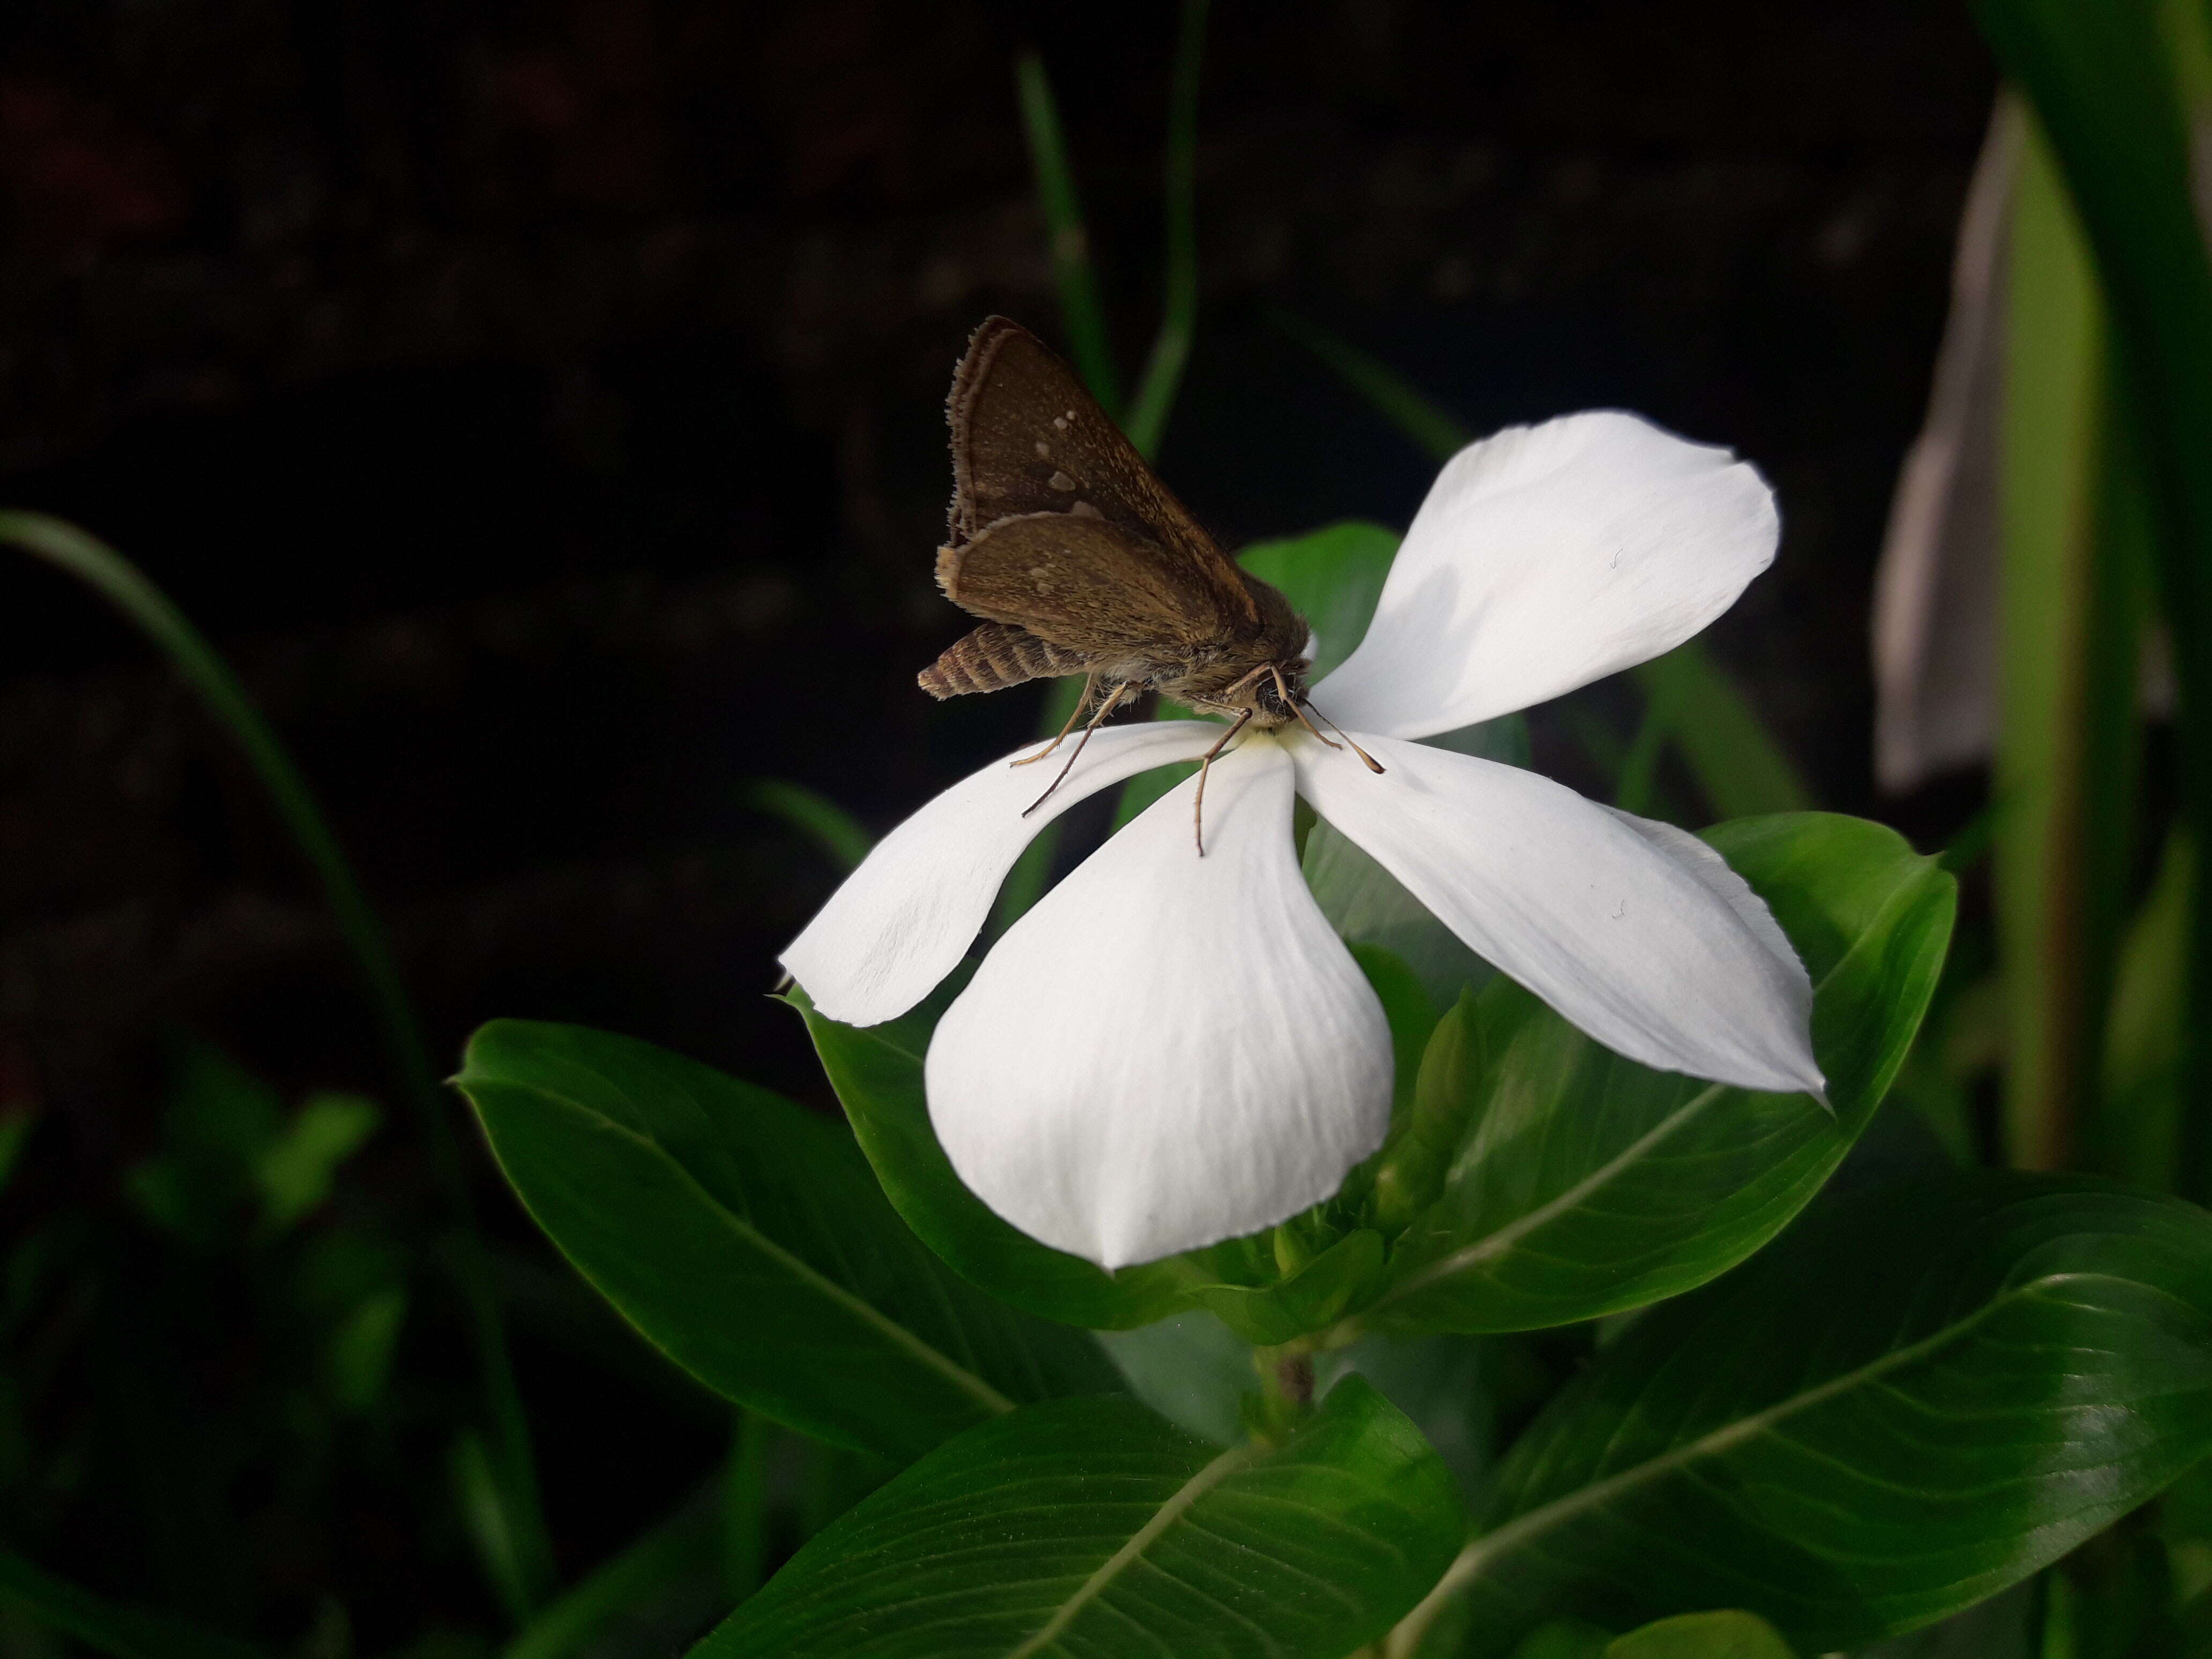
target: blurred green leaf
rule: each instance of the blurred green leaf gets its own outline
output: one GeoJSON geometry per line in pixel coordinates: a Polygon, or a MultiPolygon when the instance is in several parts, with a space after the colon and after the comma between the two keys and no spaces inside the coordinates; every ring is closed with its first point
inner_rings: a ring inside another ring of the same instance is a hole
{"type": "Polygon", "coordinates": [[[1412,1626],[1455,1594],[1470,1597],[1480,1653],[1498,1653],[1563,1601],[1627,1621],[1728,1601],[1769,1620],[1802,1649],[1816,1653],[1900,1632],[1952,1613],[2024,1577],[2136,1506],[2212,1449],[2212,1217],[2191,1206],[2078,1178],[1982,1174],[1880,1188],[1832,1205],[1729,1278],[1644,1317],[1553,1401],[1509,1455],[1477,1534],[1412,1626]]]}
{"type": "MultiPolygon", "coordinates": [[[[2178,75],[2157,6],[2143,3],[2082,6],[2068,0],[1976,0],[1973,10],[2005,67],[2029,94],[2088,239],[2111,317],[2132,427],[2140,442],[2183,711],[2180,733],[2182,798],[2198,832],[2212,819],[2212,726],[2205,700],[2212,692],[2212,270],[2192,191],[2194,159],[2183,103],[2187,76],[2178,75]]],[[[2198,1199],[2212,1189],[2212,1101],[2202,1085],[2212,1067],[2212,1044],[2195,1042],[2184,1128],[2179,1190],[2198,1199]]],[[[2212,893],[2199,890],[2191,905],[2188,1029],[2201,1032],[2212,1013],[2212,893]]]]}
{"type": "Polygon", "coordinates": [[[2084,1149],[2089,1167],[2150,1188],[2172,1189],[2177,1174],[2186,1042],[2185,1021],[2188,930],[2194,872],[2193,844],[2184,830],[2170,833],[2155,878],[2119,947],[2106,1038],[2101,1089],[2084,1149]]]}
{"type": "Polygon", "coordinates": [[[578,1269],[649,1339],[702,1382],[742,1405],[822,1438],[903,1462],[970,1424],[1028,1400],[1115,1388],[1112,1369],[1089,1339],[1000,1308],[949,1276],[894,1214],[848,1136],[788,1101],[641,1042],[578,1028],[506,1021],[483,1027],[471,1040],[458,1084],[477,1109],[501,1168],[535,1218],[578,1269]]]}
{"type": "Polygon", "coordinates": [[[973,1431],[933,1452],[823,1533],[696,1650],[699,1659],[939,1659],[1151,1653],[1210,1659],[1338,1659],[1387,1629],[1449,1562],[1463,1526],[1449,1475],[1406,1419],[1364,1382],[1348,1379],[1281,1444],[1222,1448],[1191,1438],[1133,1401],[1073,1401],[1030,1407],[973,1431]]]}
{"type": "Polygon", "coordinates": [[[482,1567],[510,1621],[518,1626],[525,1624],[539,1598],[504,1482],[499,1480],[483,1437],[471,1428],[457,1433],[449,1449],[448,1470],[457,1508],[482,1567]]]}
{"type": "Polygon", "coordinates": [[[1727,1610],[1681,1614],[1658,1621],[1612,1640],[1602,1651],[1602,1659],[1797,1659],[1790,1646],[1768,1622],[1747,1612],[1727,1610]]]}
{"type": "Polygon", "coordinates": [[[1810,810],[1816,799],[1794,762],[1774,738],[1745,693],[1697,641],[1638,665],[1632,672],[1654,708],[1664,709],[1664,734],[1677,745],[1716,816],[1724,819],[1810,810]]]}
{"type": "Polygon", "coordinates": [[[796,987],[786,999],[804,1018],[828,1077],[886,1196],[915,1233],[965,1279],[1017,1308],[1073,1324],[1118,1330],[1148,1324],[1188,1306],[1188,1290],[1203,1277],[1181,1258],[1124,1268],[1115,1273],[1031,1239],[991,1211],[959,1181],[930,1125],[923,1085],[922,1055],[902,1024],[859,1030],[826,1018],[796,987]]]}
{"type": "Polygon", "coordinates": [[[2001,692],[1993,793],[2005,805],[1995,820],[1994,898],[2009,1030],[2004,1075],[2005,1136],[2010,1161],[2026,1168],[2064,1168],[2077,1161],[2093,1093],[2124,899],[2133,876],[2139,750],[2137,639],[2149,576],[2146,515],[2123,410],[2112,392],[2103,309],[2087,247],[2039,129],[2025,120],[2008,244],[2008,322],[2001,464],[2001,692]]]}
{"type": "Polygon", "coordinates": [[[215,1632],[193,1623],[164,1614],[118,1606],[44,1571],[14,1553],[0,1548],[0,1601],[12,1601],[38,1620],[112,1659],[269,1659],[265,1650],[254,1644],[215,1632]]]}
{"type": "Polygon", "coordinates": [[[1909,1048],[1937,981],[1955,909],[1955,880],[1888,830],[1863,819],[1799,813],[1721,825],[1705,837],[1766,902],[1804,960],[1815,988],[1813,1034],[1835,1110],[1803,1096],[1762,1095],[1645,1068],[1601,1048],[1510,981],[1496,981],[1476,1000],[1459,1073],[1473,1099],[1435,1112],[1468,1124],[1441,1198],[1396,1242],[1388,1288],[1360,1316],[1363,1325],[1387,1330],[1506,1330],[1563,1324],[1642,1305],[1705,1281],[1765,1243],[1816,1193],[1870,1119],[1909,1048]]]}
{"type": "Polygon", "coordinates": [[[630,1645],[638,1653],[669,1651],[672,1639],[680,1640],[726,1605],[721,1586],[722,1484],[718,1480],[547,1604],[505,1647],[501,1659],[560,1659],[607,1651],[609,1637],[623,1626],[643,1627],[644,1640],[630,1645]]]}
{"type": "Polygon", "coordinates": [[[263,1200],[264,1233],[281,1231],[319,1206],[328,1196],[337,1167],[360,1148],[381,1124],[381,1112],[373,1101],[348,1094],[319,1094],[305,1100],[279,1135],[266,1143],[254,1160],[254,1171],[263,1200]]]}
{"type": "Polygon", "coordinates": [[[744,787],[741,797],[745,804],[794,828],[815,844],[841,872],[850,872],[865,859],[874,840],[853,815],[817,791],[783,780],[759,779],[744,787]]]}
{"type": "Polygon", "coordinates": [[[404,1288],[395,1285],[370,1294],[349,1312],[326,1340],[324,1354],[324,1372],[331,1395],[341,1408],[356,1413],[368,1412],[382,1398],[391,1374],[398,1338],[410,1301],[404,1288]]]}

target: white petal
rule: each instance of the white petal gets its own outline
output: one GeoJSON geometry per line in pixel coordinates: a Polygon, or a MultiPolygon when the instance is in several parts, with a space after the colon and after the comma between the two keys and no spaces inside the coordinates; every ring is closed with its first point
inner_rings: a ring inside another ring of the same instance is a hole
{"type": "Polygon", "coordinates": [[[957,1171],[994,1210],[1035,1238],[1115,1268],[1269,1226],[1332,1194],[1351,1166],[1377,1146],[1388,1127],[1392,1081],[1392,1042],[1379,1001],[1300,880],[1291,831],[1294,770],[1280,744],[1263,737],[1215,762],[1205,799],[1206,855],[1193,845],[1193,779],[1160,799],[1071,875],[1001,939],[938,1026],[925,1066],[931,1121],[957,1171]]]}
{"type": "Polygon", "coordinates": [[[1771,492],[1755,469],[1725,449],[1691,444],[1629,413],[1598,410],[1504,431],[1462,450],[1445,465],[1406,536],[1361,646],[1313,691],[1316,705],[1347,729],[1424,737],[1533,705],[1668,651],[1707,626],[1773,559],[1779,523],[1771,492]]]}
{"type": "Polygon", "coordinates": [[[1042,825],[1097,791],[1153,767],[1198,757],[1219,735],[1218,726],[1173,720],[1099,728],[1065,782],[1030,817],[1021,815],[1052,781],[1066,750],[1030,767],[995,761],[938,796],[884,837],[782,955],[781,963],[824,1014],[863,1027],[894,1018],[915,1005],[957,964],[986,919],[1004,877],[1042,825]]]}
{"type": "Polygon", "coordinates": [[[1729,905],[1802,987],[1803,1005],[1808,1019],[1812,997],[1810,981],[1796,952],[1765,902],[1709,843],[1680,827],[1608,807],[1606,811],[1635,830],[1657,849],[1680,862],[1729,905]]]}
{"type": "Polygon", "coordinates": [[[1666,850],[1619,816],[1532,772],[1401,740],[1361,738],[1389,771],[1376,777],[1350,757],[1309,743],[1297,750],[1301,790],[1322,816],[1368,851],[1471,947],[1600,1042],[1645,1065],[1765,1091],[1821,1092],[1826,1085],[1810,1047],[1810,990],[1802,964],[1773,948],[1779,936],[1752,923],[1716,873],[1669,843],[1666,850]]]}

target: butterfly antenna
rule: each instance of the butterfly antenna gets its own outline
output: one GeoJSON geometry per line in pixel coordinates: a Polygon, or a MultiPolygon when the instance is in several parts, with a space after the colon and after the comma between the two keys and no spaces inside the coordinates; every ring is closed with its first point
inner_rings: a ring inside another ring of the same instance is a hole
{"type": "Polygon", "coordinates": [[[1239,714],[1235,720],[1202,758],[1194,808],[1194,823],[1198,856],[1204,857],[1202,823],[1203,796],[1212,762],[1253,717],[1254,710],[1248,707],[1239,714]]]}
{"type": "Polygon", "coordinates": [[[1302,709],[1308,708],[1343,739],[1344,744],[1360,758],[1372,773],[1379,775],[1385,774],[1386,769],[1363,749],[1353,739],[1308,699],[1301,699],[1302,709]]]}
{"type": "Polygon", "coordinates": [[[1012,761],[1009,764],[1016,767],[1036,763],[1055,751],[1082,717],[1085,709],[1089,707],[1094,690],[1096,678],[1094,674],[1086,676],[1082,693],[1060,731],[1044,749],[1033,755],[1012,761]]]}
{"type": "Polygon", "coordinates": [[[1122,682],[1106,697],[1085,729],[1082,735],[1061,770],[1047,790],[1022,813],[1025,818],[1044,804],[1066,778],[1086,745],[1091,734],[1118,704],[1131,688],[1131,682],[1122,682]]]}

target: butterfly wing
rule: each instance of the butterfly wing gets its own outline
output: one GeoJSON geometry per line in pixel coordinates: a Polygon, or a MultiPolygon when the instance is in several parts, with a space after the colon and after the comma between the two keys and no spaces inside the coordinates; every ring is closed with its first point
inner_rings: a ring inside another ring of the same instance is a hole
{"type": "Polygon", "coordinates": [[[1249,630],[1240,611],[1231,616],[1209,586],[1192,580],[1187,565],[1167,550],[1101,517],[1062,511],[1027,513],[992,522],[966,544],[939,550],[936,574],[946,595],[975,617],[1021,628],[1042,640],[1101,664],[1160,656],[1176,658],[1206,643],[1249,630]]]}
{"type": "MultiPolygon", "coordinates": [[[[1143,556],[1177,592],[1224,623],[1256,623],[1260,609],[1237,568],[1202,531],[1063,363],[1028,331],[1006,318],[993,317],[977,328],[955,378],[949,404],[956,485],[950,524],[950,550],[958,550],[977,542],[1000,520],[1040,514],[1073,515],[1103,525],[1153,550],[1143,556]]],[[[1096,535],[1082,538],[1085,547],[1105,548],[1109,541],[1096,535]]]]}

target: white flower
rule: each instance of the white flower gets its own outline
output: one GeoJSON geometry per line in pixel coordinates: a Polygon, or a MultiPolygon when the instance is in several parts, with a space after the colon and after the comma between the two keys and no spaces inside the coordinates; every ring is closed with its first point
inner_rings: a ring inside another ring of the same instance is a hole
{"type": "MultiPolygon", "coordinates": [[[[1364,640],[1311,696],[1387,769],[1381,776],[1294,726],[1247,736],[1214,763],[1206,799],[1205,856],[1192,848],[1193,781],[1187,781],[1108,842],[1007,932],[939,1024],[925,1065],[932,1123],[960,1177],[997,1212],[1037,1239],[1114,1268],[1266,1227],[1329,1196],[1387,1131],[1393,1075],[1391,1041],[1379,1001],[1304,884],[1291,836],[1294,792],[1381,863],[1473,949],[1606,1046],[1649,1066],[1765,1091],[1820,1092],[1806,971],[1761,902],[1704,843],[1680,830],[1599,806],[1534,774],[1415,742],[1552,698],[1675,647],[1723,612],[1773,556],[1779,528],[1771,492],[1753,467],[1622,413],[1596,411],[1502,432],[1448,463],[1402,542],[1364,640]]],[[[885,837],[781,959],[823,1014],[866,1026],[909,1010],[962,960],[1027,840],[1054,814],[1146,769],[1198,757],[1220,728],[1177,720],[1100,729],[1067,781],[1029,818],[1036,775],[997,762],[947,791],[885,837]]]]}

